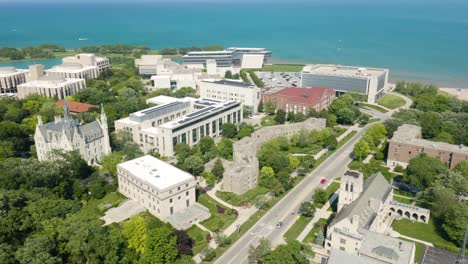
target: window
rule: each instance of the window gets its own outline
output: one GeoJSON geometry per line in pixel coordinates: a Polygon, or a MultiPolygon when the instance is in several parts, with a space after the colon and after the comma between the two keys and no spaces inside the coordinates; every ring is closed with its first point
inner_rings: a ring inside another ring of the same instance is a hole
{"type": "Polygon", "coordinates": [[[178,200],[182,199],[181,198],[181,196],[178,196],[178,200]]]}
{"type": "Polygon", "coordinates": [[[180,192],[181,187],[179,185],[178,189],[180,192]]]}
{"type": "Polygon", "coordinates": [[[186,192],[186,196],[189,196],[189,192],[187,190],[186,192]]]}
{"type": "Polygon", "coordinates": [[[342,238],[340,240],[341,245],[342,244],[346,244],[346,240],[342,238]]]}
{"type": "Polygon", "coordinates": [[[343,247],[339,247],[340,250],[345,251],[345,248],[343,247]]]}
{"type": "Polygon", "coordinates": [[[169,201],[171,204],[173,201],[172,197],[169,201]]]}
{"type": "Polygon", "coordinates": [[[186,200],[186,206],[189,207],[190,203],[190,201],[188,200],[186,200]]]}
{"type": "Polygon", "coordinates": [[[170,215],[174,214],[173,213],[173,207],[170,207],[170,215]]]}

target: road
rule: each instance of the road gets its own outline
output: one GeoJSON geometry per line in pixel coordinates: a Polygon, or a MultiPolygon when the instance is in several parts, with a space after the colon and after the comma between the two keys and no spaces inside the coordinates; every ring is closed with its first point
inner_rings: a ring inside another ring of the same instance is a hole
{"type": "Polygon", "coordinates": [[[318,167],[313,172],[309,174],[272,208],[248,231],[219,258],[215,263],[224,264],[248,263],[248,252],[250,245],[257,246],[259,241],[262,237],[267,239],[271,242],[273,246],[284,243],[282,236],[294,223],[296,216],[291,214],[293,210],[297,211],[300,205],[303,201],[310,200],[315,188],[319,186],[319,182],[321,178],[326,178],[328,181],[336,177],[340,177],[347,169],[347,165],[352,160],[351,155],[354,145],[363,135],[366,129],[361,129],[355,136],[329,157],[318,167]],[[283,222],[283,226],[279,229],[276,229],[276,225],[279,221],[283,222]]]}
{"type": "MultiPolygon", "coordinates": [[[[260,238],[265,238],[269,240],[273,246],[285,243],[283,239],[284,234],[295,222],[297,215],[290,214],[293,210],[297,212],[300,205],[303,201],[310,200],[314,191],[319,185],[320,179],[324,178],[329,181],[336,177],[340,177],[348,170],[347,166],[352,160],[351,154],[354,146],[364,134],[368,127],[373,124],[368,124],[338,150],[324,161],[322,164],[309,174],[271,209],[222,255],[215,263],[220,264],[229,264],[248,263],[248,253],[250,245],[257,246],[260,238]],[[275,226],[279,221],[283,222],[283,226],[279,229],[275,226]]],[[[376,116],[382,119],[378,122],[382,122],[391,117],[392,113],[399,109],[395,109],[386,113],[381,113],[370,108],[369,114],[376,116]]],[[[400,95],[406,102],[405,106],[398,108],[409,108],[412,100],[400,95]]]]}

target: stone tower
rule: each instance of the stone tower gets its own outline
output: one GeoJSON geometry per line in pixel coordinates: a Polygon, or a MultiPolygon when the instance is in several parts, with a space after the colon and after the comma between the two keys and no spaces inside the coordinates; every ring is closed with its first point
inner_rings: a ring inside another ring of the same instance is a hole
{"type": "Polygon", "coordinates": [[[101,126],[103,132],[104,140],[103,145],[104,152],[105,154],[109,154],[111,153],[110,140],[108,130],[108,123],[103,104],[101,102],[101,114],[99,122],[101,126]]]}
{"type": "Polygon", "coordinates": [[[363,174],[359,172],[353,171],[347,171],[341,179],[339,192],[338,203],[337,211],[339,212],[342,208],[348,205],[354,201],[359,197],[363,190],[363,174]]]}

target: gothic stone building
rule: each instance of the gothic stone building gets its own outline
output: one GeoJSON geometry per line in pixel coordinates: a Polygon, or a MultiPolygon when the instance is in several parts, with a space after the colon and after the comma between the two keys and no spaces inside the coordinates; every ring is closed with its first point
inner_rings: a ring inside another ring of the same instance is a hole
{"type": "Polygon", "coordinates": [[[53,150],[60,150],[67,151],[78,150],[82,158],[90,164],[95,164],[105,155],[111,153],[107,122],[107,118],[102,106],[100,119],[87,124],[82,125],[75,119],[71,116],[67,101],[65,99],[64,104],[64,117],[56,116],[54,122],[43,124],[41,116],[38,116],[38,124],[37,124],[34,137],[38,160],[43,161],[53,159],[53,150]]]}

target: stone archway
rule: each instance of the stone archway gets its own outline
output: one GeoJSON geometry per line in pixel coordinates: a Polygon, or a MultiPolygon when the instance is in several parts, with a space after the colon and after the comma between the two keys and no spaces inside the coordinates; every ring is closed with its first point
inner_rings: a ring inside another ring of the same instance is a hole
{"type": "Polygon", "coordinates": [[[399,209],[398,211],[397,209],[397,213],[401,218],[403,215],[403,213],[401,209],[399,209]]]}
{"type": "Polygon", "coordinates": [[[410,212],[406,211],[404,214],[405,217],[409,219],[411,218],[411,216],[410,212]]]}
{"type": "Polygon", "coordinates": [[[418,221],[418,217],[419,218],[417,214],[415,213],[413,213],[412,216],[412,220],[418,221]]]}
{"type": "Polygon", "coordinates": [[[427,221],[426,216],[422,215],[420,218],[421,221],[425,223],[427,223],[427,221]]]}

